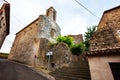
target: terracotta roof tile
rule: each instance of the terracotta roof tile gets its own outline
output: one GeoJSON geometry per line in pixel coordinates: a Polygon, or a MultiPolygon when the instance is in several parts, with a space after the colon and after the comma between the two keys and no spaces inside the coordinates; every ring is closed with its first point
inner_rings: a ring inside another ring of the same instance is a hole
{"type": "Polygon", "coordinates": [[[120,50],[120,47],[115,47],[111,48],[107,48],[102,50],[103,49],[94,51],[89,51],[85,53],[87,56],[97,55],[110,54],[119,54],[120,50]]]}

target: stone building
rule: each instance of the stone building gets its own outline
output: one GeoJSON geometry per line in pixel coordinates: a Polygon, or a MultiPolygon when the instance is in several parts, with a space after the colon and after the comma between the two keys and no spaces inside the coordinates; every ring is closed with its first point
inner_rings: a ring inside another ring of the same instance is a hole
{"type": "Polygon", "coordinates": [[[90,41],[90,47],[89,52],[87,52],[88,59],[90,68],[91,78],[93,80],[120,80],[120,5],[116,7],[111,9],[107,10],[104,12],[99,24],[97,30],[93,35],[93,36],[90,41]]]}
{"type": "Polygon", "coordinates": [[[75,45],[76,44],[80,44],[78,43],[83,42],[83,39],[82,34],[77,34],[79,35],[67,35],[73,38],[74,40],[75,45]]]}
{"type": "Polygon", "coordinates": [[[92,38],[90,42],[90,51],[94,50],[105,49],[109,47],[114,47],[118,46],[116,47],[120,46],[120,6],[118,6],[109,10],[105,11],[99,23],[97,31],[94,33],[92,38]]]}
{"type": "Polygon", "coordinates": [[[54,8],[52,7],[51,6],[48,10],[47,8],[46,15],[41,15],[35,20],[23,29],[17,33],[16,32],[16,36],[10,52],[10,54],[8,58],[8,59],[17,61],[28,64],[29,65],[39,64],[43,66],[47,66],[48,58],[46,55],[46,53],[50,51],[47,46],[51,43],[55,43],[56,41],[56,37],[60,35],[60,31],[61,31],[59,26],[57,25],[56,20],[56,12],[54,8]]]}
{"type": "Polygon", "coordinates": [[[1,48],[4,41],[6,37],[9,33],[10,23],[10,4],[6,3],[4,3],[1,8],[0,11],[0,48],[1,48]]]}

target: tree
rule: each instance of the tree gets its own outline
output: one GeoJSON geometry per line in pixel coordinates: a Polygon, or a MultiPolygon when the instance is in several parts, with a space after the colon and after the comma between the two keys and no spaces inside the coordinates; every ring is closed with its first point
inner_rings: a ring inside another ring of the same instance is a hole
{"type": "Polygon", "coordinates": [[[94,26],[87,28],[87,33],[86,31],[84,36],[85,38],[84,44],[85,46],[85,51],[88,51],[89,49],[89,44],[90,46],[89,42],[93,34],[96,30],[97,26],[95,24],[94,26]]]}

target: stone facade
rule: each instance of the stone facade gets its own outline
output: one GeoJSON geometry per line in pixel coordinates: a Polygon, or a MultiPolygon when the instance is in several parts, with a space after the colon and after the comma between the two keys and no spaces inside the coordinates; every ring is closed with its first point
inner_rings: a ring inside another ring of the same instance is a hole
{"type": "Polygon", "coordinates": [[[78,43],[83,42],[83,39],[82,34],[77,34],[79,35],[67,35],[73,38],[74,40],[75,45],[76,44],[80,44],[78,43]]]}
{"type": "Polygon", "coordinates": [[[4,3],[0,10],[0,48],[1,48],[4,41],[6,37],[9,33],[10,21],[10,4],[6,3],[4,3]]]}
{"type": "Polygon", "coordinates": [[[55,23],[56,15],[57,14],[53,14],[56,12],[54,8],[52,7],[51,7],[47,10],[46,14],[48,15],[40,15],[39,18],[38,18],[30,24],[16,34],[16,38],[15,39],[9,55],[8,59],[13,60],[14,60],[25,63],[29,65],[32,65],[39,64],[43,66],[47,65],[47,59],[48,59],[46,55],[47,50],[48,52],[47,45],[52,42],[53,43],[57,42],[55,41],[56,37],[60,35],[60,29],[56,22],[55,23]]]}
{"type": "Polygon", "coordinates": [[[98,26],[98,27],[97,31],[93,34],[93,36],[90,41],[90,51],[93,51],[103,49],[114,47],[120,47],[120,6],[118,6],[114,8],[106,11],[104,13],[98,26]]]}

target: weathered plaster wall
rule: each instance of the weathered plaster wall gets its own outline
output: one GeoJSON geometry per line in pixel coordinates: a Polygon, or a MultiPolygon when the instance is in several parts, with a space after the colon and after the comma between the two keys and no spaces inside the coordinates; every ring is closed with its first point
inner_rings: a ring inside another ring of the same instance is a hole
{"type": "Polygon", "coordinates": [[[37,60],[35,64],[37,65],[44,66],[46,68],[47,68],[48,60],[47,55],[46,57],[46,53],[49,51],[48,44],[51,42],[45,38],[40,38],[40,40],[37,54],[37,60]]]}
{"type": "Polygon", "coordinates": [[[60,28],[55,21],[50,21],[52,20],[47,17],[48,16],[43,15],[40,15],[39,20],[40,25],[39,23],[40,28],[39,26],[39,32],[38,36],[41,38],[45,38],[49,40],[49,41],[54,43],[55,41],[56,43],[56,37],[60,35],[61,33],[59,32],[61,32],[60,28]]]}
{"type": "Polygon", "coordinates": [[[120,55],[112,55],[110,56],[89,56],[88,60],[89,62],[90,71],[91,75],[91,79],[94,80],[114,80],[113,77],[109,64],[111,62],[115,63],[113,62],[117,63],[115,62],[120,62],[120,55]]]}
{"type": "Polygon", "coordinates": [[[16,37],[10,52],[9,59],[15,60],[18,61],[29,64],[34,64],[32,63],[33,61],[34,56],[32,55],[35,55],[35,52],[38,47],[38,45],[37,47],[38,41],[36,37],[37,32],[38,28],[38,19],[37,21],[30,25],[28,26],[30,27],[27,27],[18,33],[17,32],[16,37]],[[35,43],[37,44],[34,44],[35,43]]]}
{"type": "Polygon", "coordinates": [[[56,42],[56,37],[60,35],[60,29],[58,25],[57,26],[56,22],[52,21],[44,15],[41,15],[37,20],[22,30],[16,34],[16,37],[12,48],[10,54],[9,59],[19,61],[27,64],[34,65],[38,65],[36,64],[40,65],[45,66],[47,65],[46,53],[48,48],[47,47],[50,42],[56,42]]]}
{"type": "Polygon", "coordinates": [[[48,59],[46,55],[46,54],[49,50],[48,47],[50,43],[55,43],[56,42],[56,38],[60,35],[60,29],[58,25],[55,23],[57,22],[51,21],[52,20],[47,17],[48,16],[43,15],[40,15],[39,18],[39,25],[37,37],[38,38],[40,39],[39,45],[39,49],[37,53],[37,56],[40,58],[36,61],[40,62],[36,64],[39,64],[43,66],[47,66],[48,65],[47,62],[48,64],[48,59]]]}

